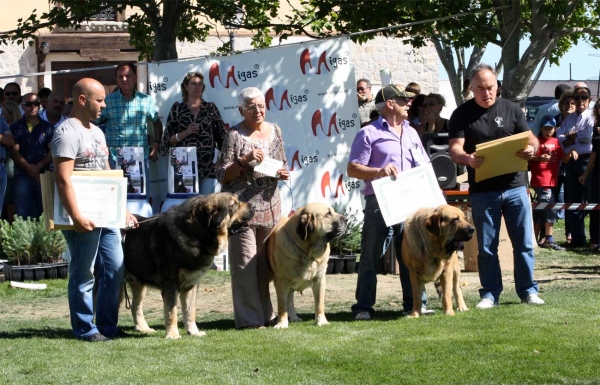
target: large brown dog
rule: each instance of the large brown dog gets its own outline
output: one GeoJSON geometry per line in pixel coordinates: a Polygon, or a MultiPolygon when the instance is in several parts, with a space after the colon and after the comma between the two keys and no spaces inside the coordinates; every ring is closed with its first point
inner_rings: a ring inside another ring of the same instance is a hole
{"type": "MultiPolygon", "coordinates": [[[[124,244],[124,259],[126,270],[126,279],[132,290],[132,304],[131,308],[136,330],[146,333],[155,332],[148,325],[144,317],[142,304],[148,285],[159,288],[163,298],[166,338],[173,339],[180,338],[177,322],[177,294],[179,293],[182,309],[184,326],[189,335],[201,336],[206,334],[198,330],[195,320],[195,304],[198,282],[212,265],[215,256],[227,247],[228,231],[231,227],[239,226],[250,220],[255,213],[247,203],[240,202],[233,194],[220,193],[191,198],[173,207],[151,220],[141,223],[138,229],[129,230],[126,234],[124,244]]],[[[145,219],[140,217],[140,222],[145,219]]]]}
{"type": "Polygon", "coordinates": [[[302,320],[296,315],[293,299],[294,291],[302,292],[306,288],[311,287],[313,292],[315,311],[315,322],[319,327],[328,323],[324,311],[325,277],[330,252],[329,241],[344,233],[347,223],[344,216],[336,213],[332,207],[318,203],[311,203],[300,209],[290,218],[282,218],[269,237],[268,252],[271,278],[274,282],[277,296],[278,308],[278,318],[275,328],[288,328],[288,320],[293,322],[302,320]]]}
{"type": "Polygon", "coordinates": [[[425,283],[440,279],[442,291],[442,305],[444,314],[454,315],[452,304],[452,290],[456,301],[458,311],[464,311],[468,310],[463,298],[462,291],[459,284],[460,270],[456,251],[461,241],[467,241],[471,239],[475,229],[466,219],[462,211],[450,205],[441,205],[435,209],[427,208],[419,209],[405,221],[402,243],[402,259],[409,270],[413,295],[413,309],[410,316],[417,317],[421,315],[422,302],[421,297],[425,283]]]}

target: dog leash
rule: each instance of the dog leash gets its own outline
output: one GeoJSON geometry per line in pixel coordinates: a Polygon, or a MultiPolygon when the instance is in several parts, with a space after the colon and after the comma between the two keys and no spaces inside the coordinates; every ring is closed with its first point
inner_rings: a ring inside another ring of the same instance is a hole
{"type": "MultiPolygon", "coordinates": [[[[146,222],[154,220],[158,218],[158,216],[154,216],[156,217],[153,217],[140,221],[137,222],[138,225],[146,222]]],[[[125,227],[125,230],[129,230],[134,229],[133,225],[130,221],[130,226],[125,227]]]]}
{"type": "Polygon", "coordinates": [[[127,284],[125,280],[123,280],[123,288],[125,300],[125,305],[126,309],[130,310],[131,308],[131,303],[130,299],[128,295],[127,288],[127,284]]]}

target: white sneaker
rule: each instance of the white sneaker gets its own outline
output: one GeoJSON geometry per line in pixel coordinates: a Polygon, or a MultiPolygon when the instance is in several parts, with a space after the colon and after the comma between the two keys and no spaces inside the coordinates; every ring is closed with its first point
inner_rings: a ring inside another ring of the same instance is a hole
{"type": "Polygon", "coordinates": [[[526,299],[522,299],[521,302],[524,303],[531,305],[543,305],[546,303],[536,294],[530,294],[526,299]]]}
{"type": "Polygon", "coordinates": [[[481,309],[488,309],[492,308],[496,305],[492,299],[485,297],[486,298],[482,298],[478,304],[477,303],[476,308],[481,309]]]}
{"type": "Polygon", "coordinates": [[[370,320],[372,319],[370,314],[368,311],[364,311],[359,313],[355,316],[355,320],[370,320]]]}

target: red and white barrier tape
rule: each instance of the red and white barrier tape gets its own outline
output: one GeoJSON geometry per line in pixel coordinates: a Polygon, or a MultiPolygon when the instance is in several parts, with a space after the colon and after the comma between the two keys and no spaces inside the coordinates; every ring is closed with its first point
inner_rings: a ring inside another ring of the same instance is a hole
{"type": "Polygon", "coordinates": [[[551,204],[547,203],[532,203],[533,210],[551,210],[555,211],[562,210],[575,211],[579,210],[590,211],[600,211],[600,204],[585,204],[563,203],[555,203],[551,204]]]}

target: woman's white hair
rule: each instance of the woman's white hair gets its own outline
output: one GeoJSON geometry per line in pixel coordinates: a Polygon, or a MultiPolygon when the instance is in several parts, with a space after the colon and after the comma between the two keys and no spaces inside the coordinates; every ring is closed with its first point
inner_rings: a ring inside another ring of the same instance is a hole
{"type": "Polygon", "coordinates": [[[245,107],[247,102],[254,99],[259,98],[263,98],[264,100],[264,95],[261,90],[255,87],[247,87],[240,91],[238,98],[239,107],[243,108],[245,107]]]}

